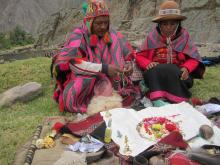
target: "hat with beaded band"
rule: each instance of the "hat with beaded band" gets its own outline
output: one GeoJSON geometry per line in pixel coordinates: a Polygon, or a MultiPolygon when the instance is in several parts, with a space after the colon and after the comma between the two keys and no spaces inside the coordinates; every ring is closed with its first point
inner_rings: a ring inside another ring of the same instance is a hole
{"type": "Polygon", "coordinates": [[[170,0],[167,0],[161,4],[159,10],[158,16],[156,18],[152,19],[153,22],[158,23],[162,21],[171,20],[176,20],[181,21],[186,19],[188,17],[181,15],[181,12],[178,4],[174,1],[170,0]]]}

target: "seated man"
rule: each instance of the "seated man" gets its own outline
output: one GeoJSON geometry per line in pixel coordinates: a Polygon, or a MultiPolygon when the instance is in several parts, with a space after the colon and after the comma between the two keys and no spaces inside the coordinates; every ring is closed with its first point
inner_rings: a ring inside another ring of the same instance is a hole
{"type": "Polygon", "coordinates": [[[163,101],[166,101],[174,103],[178,103],[184,101],[188,101],[191,96],[189,89],[193,86],[193,78],[202,78],[205,69],[203,64],[201,63],[201,59],[196,47],[191,40],[189,34],[186,29],[181,26],[181,21],[187,18],[181,15],[179,7],[177,3],[173,1],[166,1],[160,5],[159,16],[152,20],[157,24],[148,35],[142,47],[142,51],[138,53],[137,52],[136,61],[139,66],[144,72],[143,76],[146,86],[149,88],[148,95],[151,100],[155,100],[153,102],[155,106],[161,106],[167,103],[163,101]]]}
{"type": "MultiPolygon", "coordinates": [[[[54,95],[55,100],[59,103],[60,110],[64,111],[84,113],[87,111],[87,107],[94,93],[94,88],[95,84],[99,84],[98,81],[105,79],[109,80],[110,85],[118,75],[123,75],[124,79],[128,80],[127,76],[131,75],[133,70],[131,63],[125,61],[132,51],[132,47],[126,40],[121,33],[117,32],[110,28],[109,12],[104,0],[94,0],[88,2],[84,20],[82,26],[75,29],[62,49],[53,59],[53,73],[56,79],[56,89],[54,95]]],[[[115,79],[115,81],[119,81],[119,79],[115,79]]]]}

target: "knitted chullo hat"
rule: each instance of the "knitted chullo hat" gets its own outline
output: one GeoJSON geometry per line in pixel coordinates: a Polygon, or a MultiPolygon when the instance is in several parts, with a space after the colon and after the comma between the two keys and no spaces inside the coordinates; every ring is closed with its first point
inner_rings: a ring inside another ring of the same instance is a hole
{"type": "Polygon", "coordinates": [[[158,16],[156,18],[152,19],[152,21],[158,23],[162,21],[171,20],[177,20],[181,21],[186,19],[188,17],[186,17],[182,15],[181,16],[181,12],[179,6],[175,1],[171,0],[167,0],[165,1],[160,5],[159,12],[158,16]]]}
{"type": "Polygon", "coordinates": [[[98,16],[109,16],[109,13],[108,8],[105,2],[103,1],[105,0],[89,0],[88,2],[88,6],[86,12],[86,16],[84,17],[88,20],[92,18],[92,19],[98,16]]]}
{"type": "MultiPolygon", "coordinates": [[[[96,35],[92,34],[91,30],[92,24],[95,18],[99,16],[109,16],[109,12],[108,7],[104,0],[88,0],[88,3],[83,3],[82,7],[84,12],[85,17],[84,18],[84,22],[86,25],[88,29],[90,34],[91,34],[90,39],[90,44],[91,46],[95,46],[97,42],[98,38],[96,35]]],[[[107,32],[104,37],[104,39],[107,44],[111,44],[112,41],[110,37],[109,32],[107,32]]]]}

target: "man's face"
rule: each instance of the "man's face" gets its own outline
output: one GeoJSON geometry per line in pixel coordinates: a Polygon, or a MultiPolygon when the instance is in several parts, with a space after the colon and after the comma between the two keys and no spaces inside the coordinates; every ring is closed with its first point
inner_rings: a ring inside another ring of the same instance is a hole
{"type": "Polygon", "coordinates": [[[100,37],[103,37],[105,33],[109,30],[109,16],[99,16],[95,18],[92,25],[92,29],[90,30],[92,30],[92,34],[95,34],[100,37]]]}
{"type": "Polygon", "coordinates": [[[175,31],[177,27],[177,25],[180,23],[177,21],[172,20],[168,21],[163,21],[160,23],[160,27],[161,31],[165,36],[166,34],[166,37],[170,37],[175,31]]]}

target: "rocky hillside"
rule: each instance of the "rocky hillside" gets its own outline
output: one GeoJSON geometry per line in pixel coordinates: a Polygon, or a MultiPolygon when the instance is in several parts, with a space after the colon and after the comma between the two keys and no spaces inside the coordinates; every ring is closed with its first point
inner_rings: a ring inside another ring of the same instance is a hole
{"type": "MultiPolygon", "coordinates": [[[[219,33],[220,21],[220,17],[219,13],[220,5],[220,0],[177,0],[181,6],[182,14],[187,16],[188,18],[183,24],[189,29],[191,33],[197,41],[205,42],[214,41],[212,42],[219,41],[219,36],[218,39],[215,35],[219,33]]],[[[128,21],[121,24],[120,29],[128,29],[132,31],[145,31],[143,30],[149,31],[152,25],[151,20],[158,12],[158,7],[162,0],[127,0],[127,3],[123,13],[122,13],[121,17],[128,21]]],[[[121,6],[125,3],[122,3],[118,6],[121,6]]],[[[112,12],[115,13],[117,12],[112,12]]]]}
{"type": "MultiPolygon", "coordinates": [[[[122,31],[129,39],[131,41],[143,40],[143,39],[147,32],[152,28],[153,24],[151,20],[158,13],[158,9],[160,4],[163,0],[111,0],[111,22],[115,29],[122,31]]],[[[189,18],[183,22],[183,26],[188,28],[192,36],[196,42],[205,43],[220,43],[220,0],[177,0],[180,4],[182,11],[183,15],[185,15],[189,18]]],[[[49,19],[44,21],[39,28],[38,32],[39,36],[38,44],[40,45],[44,44],[48,45],[55,43],[62,43],[66,37],[73,27],[77,26],[81,21],[83,17],[81,13],[79,7],[74,9],[64,9],[52,15],[49,19]]]]}
{"type": "MultiPolygon", "coordinates": [[[[62,44],[65,39],[74,27],[79,25],[82,20],[81,6],[79,5],[83,0],[10,0],[6,1],[4,0],[0,0],[1,5],[0,8],[4,10],[0,17],[0,31],[8,29],[12,27],[16,24],[20,24],[27,30],[34,33],[36,28],[39,38],[37,42],[38,45],[47,45],[62,44]]],[[[111,11],[111,24],[116,29],[122,31],[132,42],[143,39],[147,32],[152,28],[153,24],[151,20],[158,12],[159,5],[163,0],[109,0],[111,11]]],[[[201,43],[220,43],[220,0],[175,0],[180,3],[183,15],[185,15],[189,18],[183,22],[183,25],[188,28],[194,40],[201,43]]]]}
{"type": "Polygon", "coordinates": [[[0,0],[0,32],[5,31],[11,30],[12,29],[16,26],[18,25],[28,32],[35,34],[38,27],[41,21],[46,17],[58,11],[62,8],[70,7],[74,6],[78,6],[80,1],[82,0],[0,0]]]}

